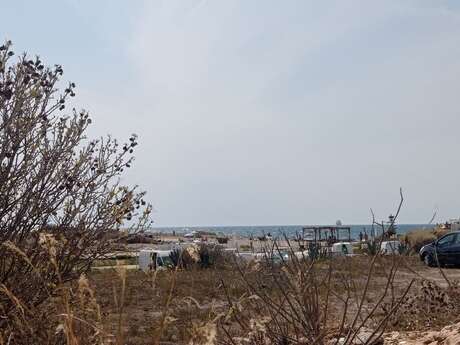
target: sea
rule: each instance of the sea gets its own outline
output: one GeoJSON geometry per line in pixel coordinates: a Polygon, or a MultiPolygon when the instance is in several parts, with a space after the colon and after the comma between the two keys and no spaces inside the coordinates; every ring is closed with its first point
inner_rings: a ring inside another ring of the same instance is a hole
{"type": "MultiPolygon", "coordinates": [[[[270,226],[204,226],[182,227],[154,227],[149,230],[152,232],[157,233],[161,232],[166,233],[184,234],[193,231],[201,231],[212,232],[221,235],[232,236],[230,235],[242,236],[242,237],[270,235],[274,237],[287,235],[290,238],[295,238],[296,235],[302,233],[302,228],[310,226],[310,225],[272,225],[270,226]]],[[[401,235],[414,230],[418,230],[422,229],[427,230],[432,229],[436,226],[432,224],[395,224],[397,234],[401,235]]],[[[358,239],[360,233],[366,233],[370,236],[372,233],[373,227],[369,224],[360,224],[348,225],[344,224],[341,226],[349,226],[351,229],[351,235],[352,239],[358,239]]],[[[382,232],[382,228],[378,226],[374,226],[374,232],[377,236],[382,232]]],[[[323,225],[311,225],[312,226],[325,226],[323,225]]],[[[388,224],[384,226],[387,228],[388,224]]]]}

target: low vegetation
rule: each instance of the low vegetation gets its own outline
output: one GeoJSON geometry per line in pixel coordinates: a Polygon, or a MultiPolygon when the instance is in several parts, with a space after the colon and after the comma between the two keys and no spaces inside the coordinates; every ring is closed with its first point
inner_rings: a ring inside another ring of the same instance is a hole
{"type": "Polygon", "coordinates": [[[450,321],[455,321],[459,311],[460,299],[454,280],[448,285],[429,276],[417,258],[408,256],[361,256],[311,260],[306,258],[275,262],[266,258],[258,262],[248,262],[200,248],[199,260],[208,257],[203,264],[199,262],[188,266],[177,266],[168,270],[146,273],[135,270],[128,271],[122,266],[106,270],[95,270],[73,282],[57,284],[53,295],[43,303],[33,307],[6,291],[1,291],[16,304],[10,313],[8,322],[2,324],[0,344],[29,344],[31,338],[38,344],[283,344],[334,344],[341,338],[340,344],[351,344],[364,334],[369,344],[377,343],[387,330],[419,330],[428,327],[441,327],[450,321]]]}
{"type": "Polygon", "coordinates": [[[414,230],[409,232],[402,237],[402,242],[407,245],[409,249],[412,254],[417,254],[423,246],[432,242],[439,238],[447,233],[448,231],[437,228],[432,229],[426,229],[414,230]]]}

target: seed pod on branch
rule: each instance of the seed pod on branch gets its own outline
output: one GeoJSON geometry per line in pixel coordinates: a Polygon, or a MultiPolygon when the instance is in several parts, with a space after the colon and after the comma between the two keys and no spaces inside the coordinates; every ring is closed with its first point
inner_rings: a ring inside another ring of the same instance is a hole
{"type": "MultiPolygon", "coordinates": [[[[31,305],[36,305],[42,302],[51,294],[50,287],[76,278],[89,269],[93,261],[110,251],[113,239],[121,228],[135,230],[138,225],[148,226],[151,206],[142,201],[146,193],[138,192],[138,186],[131,187],[120,185],[120,177],[124,167],[133,163],[129,150],[119,149],[117,141],[110,137],[90,141],[85,134],[91,120],[87,112],[74,110],[64,115],[66,101],[74,94],[75,84],[70,82],[61,94],[58,87],[63,70],[61,66],[47,67],[40,59],[29,60],[25,54],[12,62],[11,42],[0,46],[0,258],[0,280],[13,295],[31,305]],[[27,261],[16,257],[4,243],[11,244],[27,257],[27,261]],[[53,238],[57,242],[51,247],[41,245],[44,238],[53,238]],[[134,209],[141,202],[142,208],[134,209]],[[48,264],[51,257],[54,265],[48,264]]],[[[7,295],[0,293],[0,323],[5,322],[15,305],[7,295]]],[[[136,136],[130,136],[130,143],[136,143],[136,136]]]]}

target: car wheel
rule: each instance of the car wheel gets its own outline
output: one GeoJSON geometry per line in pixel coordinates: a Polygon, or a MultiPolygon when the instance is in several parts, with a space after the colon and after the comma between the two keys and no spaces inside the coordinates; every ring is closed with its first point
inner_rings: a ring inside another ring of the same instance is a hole
{"type": "Polygon", "coordinates": [[[433,267],[434,265],[434,260],[431,254],[427,254],[422,258],[424,259],[424,263],[429,267],[433,267]]]}

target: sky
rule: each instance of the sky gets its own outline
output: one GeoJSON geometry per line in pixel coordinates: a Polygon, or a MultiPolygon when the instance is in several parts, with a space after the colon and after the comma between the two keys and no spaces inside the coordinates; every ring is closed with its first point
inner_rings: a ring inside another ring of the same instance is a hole
{"type": "Polygon", "coordinates": [[[401,186],[405,198],[399,223],[427,223],[436,210],[438,223],[460,215],[460,6],[457,1],[394,0],[368,1],[319,1],[175,0],[117,1],[113,0],[13,1],[0,0],[0,38],[13,40],[15,51],[38,55],[50,65],[58,63],[65,69],[64,79],[77,83],[76,106],[90,111],[93,123],[87,134],[91,137],[110,135],[126,141],[133,132],[140,137],[134,167],[123,177],[123,182],[145,189],[154,208],[153,219],[157,226],[329,224],[339,219],[345,224],[361,224],[370,222],[370,207],[381,220],[396,211],[401,186]]]}

